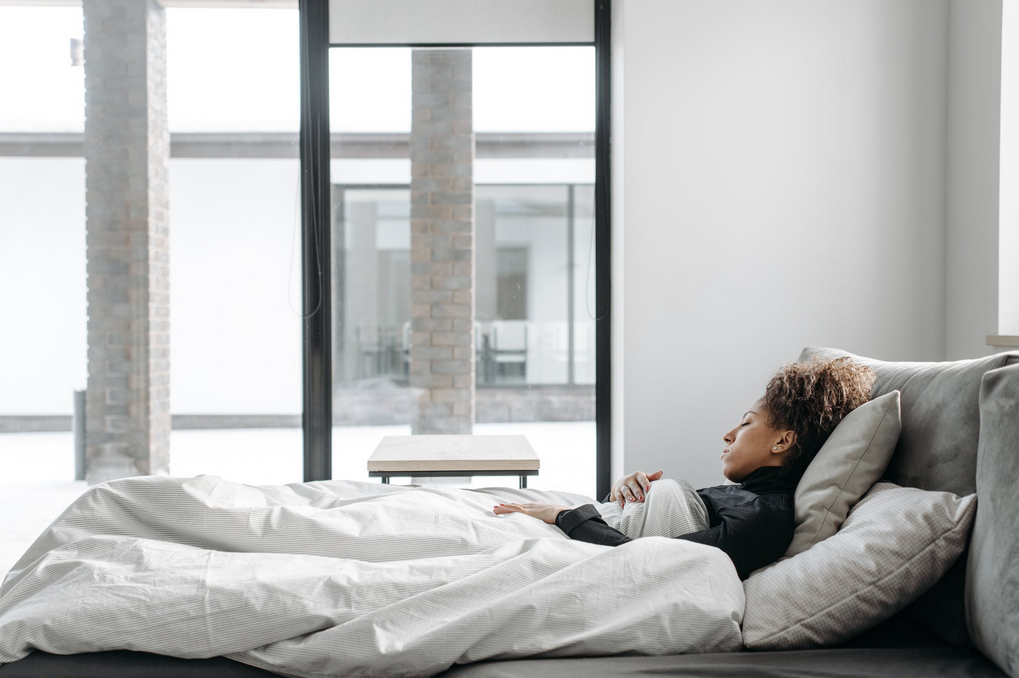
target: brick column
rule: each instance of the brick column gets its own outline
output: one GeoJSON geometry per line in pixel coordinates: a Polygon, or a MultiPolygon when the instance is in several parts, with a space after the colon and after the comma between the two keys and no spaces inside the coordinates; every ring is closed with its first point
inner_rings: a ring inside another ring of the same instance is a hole
{"type": "Polygon", "coordinates": [[[473,184],[474,138],[472,118],[472,55],[470,50],[420,50],[413,50],[412,63],[411,193],[412,329],[410,352],[410,386],[422,390],[412,431],[416,434],[439,433],[471,433],[474,419],[475,350],[473,330],[474,306],[474,225],[473,184]]]}
{"type": "Polygon", "coordinates": [[[168,472],[170,421],[169,401],[168,188],[169,137],[166,102],[166,30],[164,9],[152,0],[83,0],[85,31],[85,124],[88,339],[88,370],[86,416],[86,480],[92,484],[119,477],[168,472]]]}

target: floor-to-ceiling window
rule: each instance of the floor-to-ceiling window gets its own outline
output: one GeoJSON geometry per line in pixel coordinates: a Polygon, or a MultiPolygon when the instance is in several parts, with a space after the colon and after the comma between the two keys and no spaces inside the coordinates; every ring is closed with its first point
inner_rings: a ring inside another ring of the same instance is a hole
{"type": "MultiPolygon", "coordinates": [[[[431,434],[525,434],[541,459],[542,471],[529,485],[594,495],[596,466],[595,213],[595,51],[592,45],[413,45],[370,45],[342,39],[329,54],[329,101],[332,143],[331,161],[333,477],[366,477],[366,460],[384,435],[431,434]]],[[[474,484],[516,484],[516,478],[474,477],[474,484]]],[[[331,21],[343,26],[345,3],[333,2],[331,21]]]]}
{"type": "MultiPolygon", "coordinates": [[[[299,129],[298,3],[213,3],[86,0],[80,5],[25,1],[0,5],[0,299],[6,316],[0,339],[0,512],[0,570],[68,503],[90,484],[137,473],[217,474],[248,483],[282,483],[302,480],[301,326],[303,318],[299,129]]],[[[566,44],[336,47],[331,50],[332,144],[331,284],[334,478],[366,479],[365,460],[383,434],[419,432],[525,433],[542,458],[542,474],[530,484],[594,494],[595,436],[594,49],[587,38],[566,44]],[[450,94],[446,110],[434,94],[450,94]]],[[[488,485],[516,479],[477,478],[488,485]]]]}
{"type": "Polygon", "coordinates": [[[70,433],[74,391],[86,387],[86,299],[85,162],[81,151],[84,122],[84,77],[82,65],[82,8],[6,6],[0,8],[0,271],[0,374],[0,512],[0,571],[5,572],[34,538],[83,487],[85,482],[75,483],[74,451],[70,433]]]}
{"type": "Polygon", "coordinates": [[[115,0],[86,0],[84,4],[6,3],[0,9],[0,306],[3,310],[0,359],[0,569],[6,571],[33,538],[90,483],[137,473],[218,474],[251,484],[301,481],[301,283],[298,130],[298,9],[212,9],[115,0]],[[74,441],[75,391],[79,391],[80,443],[74,441]]]}
{"type": "Polygon", "coordinates": [[[301,383],[301,283],[298,132],[299,118],[298,9],[167,8],[167,58],[168,116],[172,136],[170,168],[170,404],[173,417],[170,472],[177,475],[216,474],[241,482],[261,484],[298,482],[302,480],[301,383]]]}

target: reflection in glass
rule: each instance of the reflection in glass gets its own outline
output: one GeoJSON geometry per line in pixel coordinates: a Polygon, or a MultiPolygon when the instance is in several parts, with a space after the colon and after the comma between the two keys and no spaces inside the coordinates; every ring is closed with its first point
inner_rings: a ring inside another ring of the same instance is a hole
{"type": "MultiPolygon", "coordinates": [[[[477,185],[475,334],[477,354],[476,382],[480,386],[502,384],[594,384],[594,323],[591,316],[590,254],[593,206],[593,186],[572,184],[567,186],[477,185]]],[[[343,238],[343,259],[337,266],[345,291],[343,310],[337,313],[336,327],[343,332],[336,339],[334,374],[339,383],[380,377],[403,387],[408,384],[411,323],[409,190],[393,188],[349,188],[335,186],[336,235],[343,238]]]]}

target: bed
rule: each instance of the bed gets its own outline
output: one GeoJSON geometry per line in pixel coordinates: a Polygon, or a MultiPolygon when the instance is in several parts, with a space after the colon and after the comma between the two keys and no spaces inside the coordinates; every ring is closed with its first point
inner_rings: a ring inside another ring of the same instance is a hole
{"type": "MultiPolygon", "coordinates": [[[[1019,465],[1019,352],[977,360],[946,363],[890,363],[855,357],[871,364],[879,375],[875,396],[898,389],[902,395],[902,434],[884,478],[906,487],[969,494],[975,490],[980,500],[967,551],[943,578],[910,606],[883,623],[832,648],[778,651],[714,651],[701,649],[695,654],[486,660],[453,667],[438,675],[467,677],[530,676],[677,675],[802,675],[859,676],[876,675],[1019,676],[1019,621],[1014,614],[1019,597],[1009,573],[1019,549],[1011,508],[1019,504],[1014,482],[1019,465]]],[[[268,671],[220,657],[204,659],[184,659],[141,652],[111,651],[65,655],[36,651],[21,660],[0,666],[0,676],[94,676],[145,675],[232,676],[274,675],[268,671]]],[[[806,349],[801,358],[834,351],[806,349]]]]}

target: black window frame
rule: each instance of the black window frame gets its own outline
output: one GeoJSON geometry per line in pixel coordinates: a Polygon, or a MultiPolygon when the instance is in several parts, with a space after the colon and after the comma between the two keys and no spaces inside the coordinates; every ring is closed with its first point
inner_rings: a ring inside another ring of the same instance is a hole
{"type": "MultiPolygon", "coordinates": [[[[300,140],[302,231],[302,327],[304,478],[305,482],[332,479],[332,326],[330,217],[331,201],[328,60],[330,48],[351,45],[329,44],[329,0],[299,0],[300,26],[300,76],[301,110],[300,140]]],[[[594,0],[594,41],[596,66],[595,193],[596,423],[596,497],[607,496],[611,485],[611,182],[611,0],[594,0]]],[[[427,44],[428,47],[462,47],[495,46],[491,43],[427,44]]],[[[425,45],[403,44],[378,46],[420,47],[425,45]]]]}

